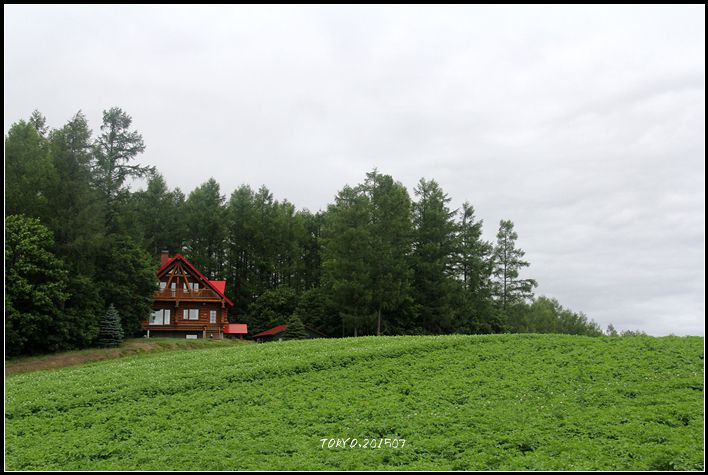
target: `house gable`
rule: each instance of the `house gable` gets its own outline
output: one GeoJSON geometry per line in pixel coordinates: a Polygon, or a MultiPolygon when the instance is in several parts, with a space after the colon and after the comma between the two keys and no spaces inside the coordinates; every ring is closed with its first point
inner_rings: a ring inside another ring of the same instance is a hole
{"type": "Polygon", "coordinates": [[[229,307],[233,307],[233,303],[224,294],[226,281],[210,281],[202,274],[185,258],[181,254],[177,254],[169,260],[168,259],[158,271],[157,276],[161,283],[161,292],[176,292],[183,289],[198,294],[200,289],[204,293],[217,296],[222,299],[225,305],[229,307]]]}

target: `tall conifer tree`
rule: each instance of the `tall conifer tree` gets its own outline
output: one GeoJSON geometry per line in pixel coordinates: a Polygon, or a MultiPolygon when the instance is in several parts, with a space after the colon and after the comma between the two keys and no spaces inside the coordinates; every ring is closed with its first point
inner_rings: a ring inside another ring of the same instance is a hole
{"type": "Polygon", "coordinates": [[[506,310],[509,305],[530,300],[533,296],[533,289],[538,285],[534,279],[519,279],[520,270],[524,267],[528,267],[529,263],[523,260],[526,251],[516,248],[515,242],[518,236],[514,229],[513,221],[507,220],[501,220],[493,257],[494,268],[493,273],[495,280],[495,296],[502,310],[506,310]]]}

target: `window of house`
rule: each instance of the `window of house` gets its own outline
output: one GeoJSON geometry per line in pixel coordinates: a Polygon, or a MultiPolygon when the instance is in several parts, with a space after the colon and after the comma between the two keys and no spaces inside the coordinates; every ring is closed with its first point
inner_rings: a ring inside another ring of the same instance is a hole
{"type": "Polygon", "coordinates": [[[215,310],[210,310],[210,323],[215,324],[213,323],[217,323],[217,311],[215,310]]]}
{"type": "Polygon", "coordinates": [[[164,281],[160,281],[160,291],[165,290],[166,286],[167,283],[164,281]]]}
{"type": "Polygon", "coordinates": [[[170,309],[160,309],[154,310],[150,318],[150,325],[168,325],[170,322],[170,309]]]}
{"type": "Polygon", "coordinates": [[[186,320],[198,320],[199,318],[199,309],[183,309],[183,319],[186,320]]]}
{"type": "Polygon", "coordinates": [[[154,310],[150,317],[149,324],[152,325],[162,324],[162,311],[160,310],[154,310]],[[159,319],[159,324],[158,322],[159,319]]]}
{"type": "Polygon", "coordinates": [[[199,283],[197,282],[193,282],[191,283],[192,291],[198,291],[199,289],[199,283]]]}

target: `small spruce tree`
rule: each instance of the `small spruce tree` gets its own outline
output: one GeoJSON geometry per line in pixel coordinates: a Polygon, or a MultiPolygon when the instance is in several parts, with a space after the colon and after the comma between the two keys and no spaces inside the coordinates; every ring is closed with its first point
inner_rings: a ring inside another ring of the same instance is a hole
{"type": "Polygon", "coordinates": [[[124,338],[124,335],[120,320],[119,314],[113,304],[111,304],[108,309],[106,314],[101,323],[98,338],[98,346],[103,347],[118,347],[122,342],[124,338]]]}
{"type": "Polygon", "coordinates": [[[301,339],[307,339],[308,335],[302,322],[296,315],[288,322],[288,326],[284,334],[284,339],[288,340],[301,339]]]}

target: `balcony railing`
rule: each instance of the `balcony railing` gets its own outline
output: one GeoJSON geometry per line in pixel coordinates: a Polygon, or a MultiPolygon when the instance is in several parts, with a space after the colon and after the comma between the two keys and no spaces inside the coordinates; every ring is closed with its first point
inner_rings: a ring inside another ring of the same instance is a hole
{"type": "Polygon", "coordinates": [[[178,289],[174,290],[170,289],[163,289],[155,293],[154,298],[157,299],[176,299],[181,300],[200,299],[211,299],[218,300],[222,298],[219,295],[211,289],[207,288],[200,288],[202,289],[194,290],[178,289]]]}

